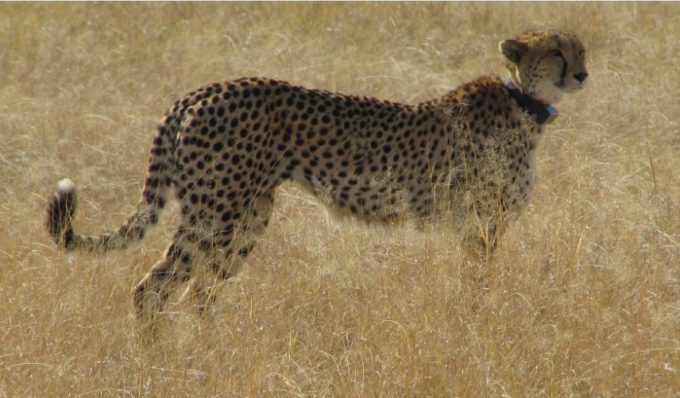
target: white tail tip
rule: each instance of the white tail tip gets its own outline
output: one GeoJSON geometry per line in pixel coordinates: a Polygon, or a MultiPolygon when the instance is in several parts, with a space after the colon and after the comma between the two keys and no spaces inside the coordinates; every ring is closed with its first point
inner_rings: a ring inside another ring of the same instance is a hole
{"type": "Polygon", "coordinates": [[[66,193],[67,192],[71,192],[75,190],[75,185],[72,180],[68,178],[64,178],[58,182],[58,191],[66,193]]]}

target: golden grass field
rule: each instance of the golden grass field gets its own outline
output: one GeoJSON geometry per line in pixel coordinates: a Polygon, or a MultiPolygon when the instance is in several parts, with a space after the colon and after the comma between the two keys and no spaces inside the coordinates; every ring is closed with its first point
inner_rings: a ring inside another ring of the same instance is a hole
{"type": "Polygon", "coordinates": [[[680,4],[551,3],[401,4],[150,4],[0,4],[0,397],[93,396],[258,396],[611,397],[680,397],[680,4]],[[282,79],[312,87],[413,103],[441,95],[480,74],[505,74],[497,43],[526,30],[553,27],[575,32],[588,48],[589,84],[583,92],[565,98],[538,151],[539,179],[530,207],[509,230],[495,258],[481,263],[463,256],[456,236],[444,228],[376,227],[353,221],[333,221],[316,200],[293,184],[279,189],[273,222],[239,276],[222,287],[216,304],[205,319],[197,317],[188,304],[171,304],[162,318],[157,342],[142,341],[131,305],[131,288],[161,256],[177,221],[176,206],[165,211],[161,225],[139,246],[105,256],[61,253],[49,239],[43,224],[44,208],[59,179],[68,176],[79,186],[80,206],[75,228],[93,235],[118,227],[135,208],[142,187],[155,126],[176,98],[210,81],[257,75],[282,79]]]}

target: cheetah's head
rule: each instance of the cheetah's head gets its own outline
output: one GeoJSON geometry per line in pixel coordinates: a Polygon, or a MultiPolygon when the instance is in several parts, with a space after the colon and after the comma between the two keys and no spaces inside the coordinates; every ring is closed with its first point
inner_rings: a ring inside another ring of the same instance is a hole
{"type": "Polygon", "coordinates": [[[585,65],[585,49],[581,42],[576,36],[553,30],[548,31],[535,31],[524,33],[516,38],[502,41],[499,46],[500,50],[508,60],[507,66],[514,84],[526,94],[547,104],[554,104],[558,102],[564,93],[571,93],[582,88],[588,75],[585,65]]]}

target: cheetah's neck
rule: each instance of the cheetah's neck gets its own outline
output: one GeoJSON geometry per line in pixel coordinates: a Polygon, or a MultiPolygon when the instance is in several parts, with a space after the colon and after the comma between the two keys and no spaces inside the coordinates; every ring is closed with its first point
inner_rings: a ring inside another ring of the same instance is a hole
{"type": "Polygon", "coordinates": [[[556,108],[549,104],[546,104],[522,92],[521,89],[516,86],[512,80],[508,80],[505,85],[510,95],[524,111],[525,111],[540,125],[550,124],[556,119],[559,114],[556,108]]]}

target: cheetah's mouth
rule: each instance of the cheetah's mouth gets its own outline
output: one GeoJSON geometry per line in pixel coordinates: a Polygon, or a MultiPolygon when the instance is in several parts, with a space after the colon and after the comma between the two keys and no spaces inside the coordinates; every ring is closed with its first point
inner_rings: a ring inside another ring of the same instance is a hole
{"type": "Polygon", "coordinates": [[[561,79],[553,85],[557,86],[556,87],[565,92],[570,93],[578,91],[582,89],[584,85],[584,83],[576,81],[571,84],[566,84],[565,79],[561,79]]]}

